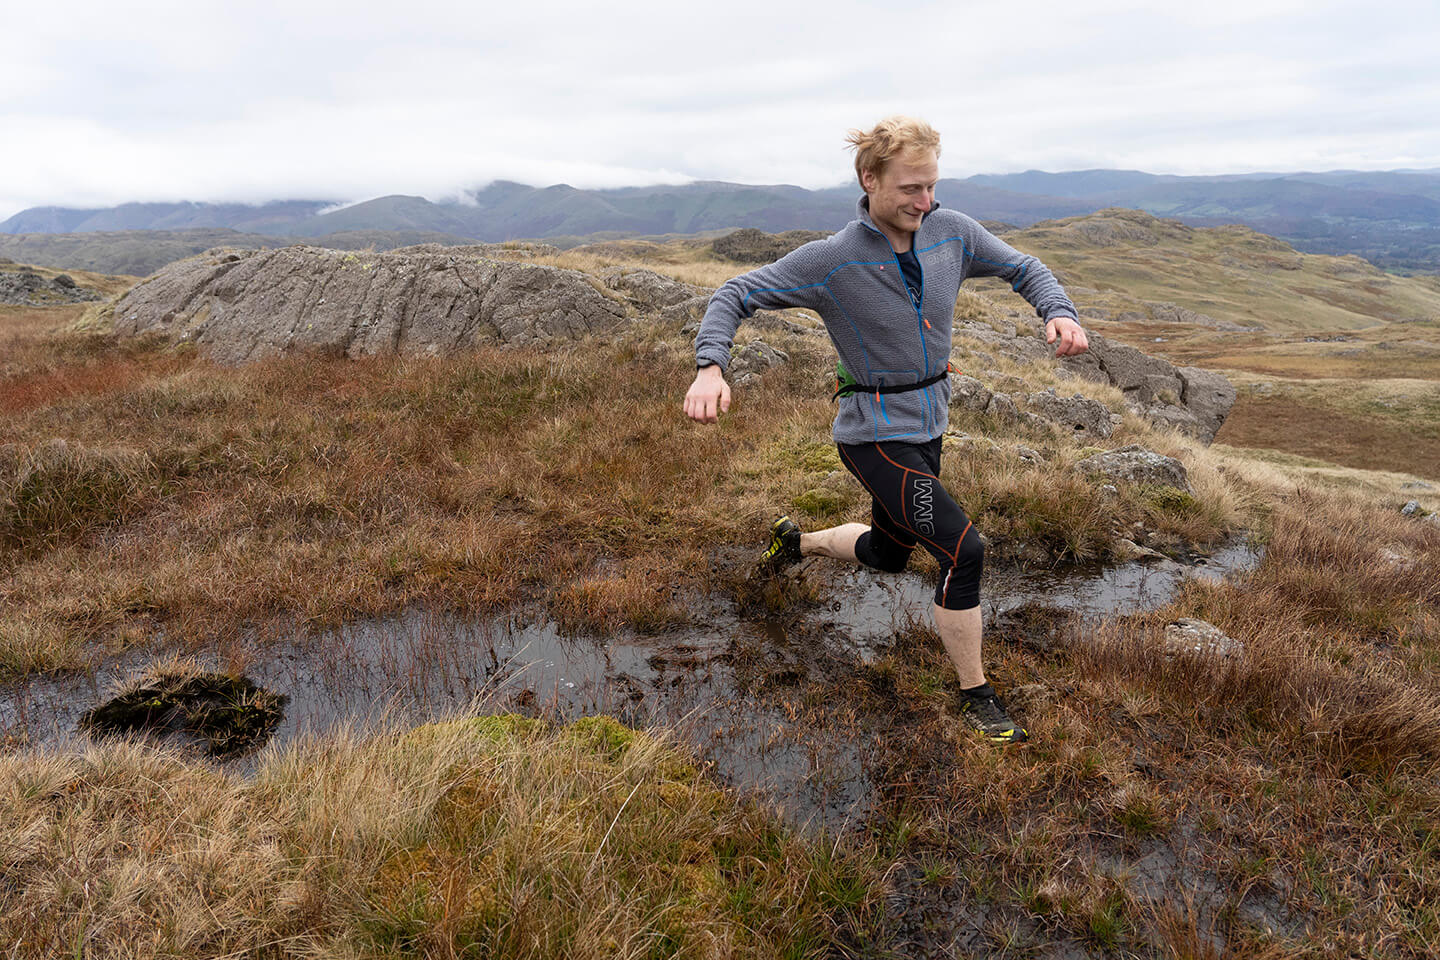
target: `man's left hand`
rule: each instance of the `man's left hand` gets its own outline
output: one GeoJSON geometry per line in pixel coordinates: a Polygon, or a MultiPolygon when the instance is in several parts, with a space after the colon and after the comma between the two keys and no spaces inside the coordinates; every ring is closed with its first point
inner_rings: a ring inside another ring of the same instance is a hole
{"type": "Polygon", "coordinates": [[[1047,321],[1045,327],[1047,343],[1054,343],[1059,340],[1055,355],[1061,357],[1078,355],[1085,352],[1088,348],[1087,336],[1075,318],[1060,315],[1047,321]]]}

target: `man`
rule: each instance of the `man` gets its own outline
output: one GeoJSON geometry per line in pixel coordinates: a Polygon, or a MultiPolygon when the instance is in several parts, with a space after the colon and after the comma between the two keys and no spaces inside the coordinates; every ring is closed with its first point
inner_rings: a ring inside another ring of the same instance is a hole
{"type": "Polygon", "coordinates": [[[865,194],[857,204],[857,218],[832,237],[804,245],[777,262],[729,280],[712,296],[696,339],[697,375],[684,400],[685,414],[700,423],[714,423],[730,406],[730,390],[723,376],[738,323],[757,309],[808,308],[820,314],[839,355],[839,410],[832,431],[843,463],[872,495],[871,525],[853,523],[805,534],[786,516],[774,522],[766,560],[781,566],[814,555],[844,559],[889,572],[901,571],[918,543],[941,564],[932,608],[937,631],[963,686],[960,714],[966,723],[996,743],[1021,743],[1028,734],[1008,717],[982,670],[979,592],[983,555],[977,530],[939,482],[941,438],[947,426],[950,392],[947,374],[953,314],[961,283],[969,276],[1001,276],[1035,308],[1059,357],[1083,353],[1088,345],[1071,302],[1046,266],[1006,245],[965,214],[940,209],[933,196],[938,177],[939,136],[925,121],[891,116],[869,131],[850,131],[856,172],[865,194]]]}

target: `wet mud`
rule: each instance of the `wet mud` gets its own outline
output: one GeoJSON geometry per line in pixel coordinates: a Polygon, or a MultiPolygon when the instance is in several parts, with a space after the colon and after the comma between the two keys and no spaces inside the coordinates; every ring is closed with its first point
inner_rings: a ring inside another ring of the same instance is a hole
{"type": "MultiPolygon", "coordinates": [[[[410,725],[460,710],[517,710],[562,720],[602,712],[635,726],[665,726],[691,744],[724,781],[771,799],[799,821],[835,827],[860,815],[873,787],[861,756],[843,734],[846,717],[832,717],[819,736],[803,735],[798,716],[813,711],[826,683],[840,683],[888,652],[898,637],[928,624],[933,585],[919,573],[879,574],[812,558],[783,577],[819,598],[777,614],[743,609],[727,596],[696,597],[695,627],[662,636],[565,637],[550,623],[501,618],[477,621],[419,609],[287,641],[255,637],[243,680],[284,699],[267,737],[274,746],[346,725],[365,730],[395,723],[410,725]]],[[[1043,645],[1061,629],[1092,618],[1152,608],[1166,602],[1186,576],[1226,576],[1255,564],[1258,551],[1239,541],[1194,564],[1128,564],[1106,568],[1045,570],[999,569],[988,571],[983,595],[990,635],[1043,645]]],[[[147,665],[168,651],[136,650],[108,660],[91,672],[57,678],[33,678],[0,688],[0,739],[40,746],[58,746],[85,734],[84,718],[128,686],[143,681],[147,665]]],[[[219,649],[196,655],[218,674],[225,673],[219,649]]],[[[258,762],[252,752],[228,763],[241,771],[258,762]]],[[[183,710],[150,718],[175,727],[183,710]]],[[[220,750],[218,756],[245,754],[244,750],[220,750]]]]}

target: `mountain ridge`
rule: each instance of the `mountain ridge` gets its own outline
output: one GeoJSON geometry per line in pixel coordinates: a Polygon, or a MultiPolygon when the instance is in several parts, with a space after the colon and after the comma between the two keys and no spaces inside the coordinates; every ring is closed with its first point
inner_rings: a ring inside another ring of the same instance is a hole
{"type": "MultiPolygon", "coordinates": [[[[32,236],[131,230],[231,229],[268,237],[309,239],[359,231],[407,231],[489,242],[613,233],[639,235],[704,232],[745,226],[777,233],[792,229],[835,230],[852,218],[858,188],[846,185],[813,190],[788,184],[756,185],[715,181],[593,189],[557,184],[539,187],[499,179],[451,200],[436,202],[420,196],[392,194],[342,206],[331,200],[286,199],[257,205],[193,202],[124,204],[108,208],[33,207],[0,222],[0,234],[32,236]]],[[[1396,271],[1440,272],[1440,171],[1343,171],[1186,176],[1130,170],[1094,169],[1053,173],[1038,170],[942,180],[936,190],[943,203],[978,218],[1022,226],[1117,207],[1131,208],[1201,226],[1239,223],[1292,242],[1308,253],[1357,254],[1384,268],[1396,271]]]]}

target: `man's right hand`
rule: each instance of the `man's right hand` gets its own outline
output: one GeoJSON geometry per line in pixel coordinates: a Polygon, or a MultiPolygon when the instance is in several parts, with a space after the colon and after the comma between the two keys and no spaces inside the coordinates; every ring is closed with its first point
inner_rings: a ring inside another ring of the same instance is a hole
{"type": "Polygon", "coordinates": [[[686,395],[684,402],[684,412],[691,419],[701,423],[716,423],[720,414],[728,411],[731,400],[731,393],[719,365],[712,365],[700,369],[686,395]]]}

